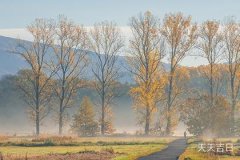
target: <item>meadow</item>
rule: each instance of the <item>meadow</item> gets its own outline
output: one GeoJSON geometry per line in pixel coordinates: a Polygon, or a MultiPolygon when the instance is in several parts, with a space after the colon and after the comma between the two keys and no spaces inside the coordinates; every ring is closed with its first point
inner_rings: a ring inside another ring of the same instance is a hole
{"type": "Polygon", "coordinates": [[[83,160],[87,159],[92,160],[99,159],[110,160],[134,160],[142,156],[144,156],[163,149],[168,146],[166,145],[175,139],[175,138],[146,137],[89,137],[85,138],[69,137],[47,136],[43,136],[38,138],[32,137],[13,137],[1,136],[0,141],[0,153],[1,151],[0,160],[32,160],[39,159],[37,160],[46,159],[56,160],[63,159],[76,159],[83,160]]]}

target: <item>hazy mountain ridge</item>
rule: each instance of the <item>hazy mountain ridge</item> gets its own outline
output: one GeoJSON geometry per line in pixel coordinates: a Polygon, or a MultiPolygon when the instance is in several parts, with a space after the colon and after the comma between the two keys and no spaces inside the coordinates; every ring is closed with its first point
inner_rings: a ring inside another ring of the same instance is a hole
{"type": "MultiPolygon", "coordinates": [[[[14,79],[18,71],[22,69],[29,67],[22,58],[9,52],[18,44],[18,40],[13,38],[6,37],[0,36],[0,133],[7,133],[11,134],[16,133],[24,134],[26,133],[30,134],[35,131],[33,131],[33,123],[30,122],[26,113],[28,108],[22,99],[19,92],[16,87],[14,83],[14,79]]],[[[126,88],[122,97],[117,98],[113,107],[113,111],[116,116],[115,117],[114,123],[116,126],[117,131],[126,130],[131,130],[136,127],[135,118],[132,108],[131,99],[127,92],[129,91],[126,88]],[[123,125],[128,123],[128,126],[123,125]],[[123,120],[122,117],[126,117],[123,120]]],[[[120,73],[121,77],[119,81],[123,83],[127,82],[132,83],[133,81],[131,74],[126,70],[127,64],[124,56],[119,56],[117,62],[117,67],[120,68],[120,73]]],[[[77,109],[83,96],[89,96],[93,102],[96,100],[96,93],[91,89],[87,88],[79,90],[79,95],[77,99],[77,103],[69,111],[70,119],[77,109]]],[[[48,130],[51,134],[52,133],[57,131],[57,128],[52,117],[54,113],[52,112],[50,116],[46,119],[47,123],[43,123],[42,129],[43,133],[48,130]]],[[[87,79],[93,79],[91,68],[90,65],[84,72],[87,79]]],[[[97,60],[93,52],[89,52],[88,55],[92,64],[97,60]]],[[[28,41],[24,41],[24,43],[28,44],[32,43],[28,41]]],[[[120,88],[123,89],[124,87],[120,88]]]]}
{"type": "MultiPolygon", "coordinates": [[[[18,39],[1,36],[0,37],[0,77],[7,74],[16,74],[20,69],[28,67],[27,66],[27,65],[21,57],[17,55],[15,55],[9,52],[9,51],[13,50],[15,45],[17,45],[19,40],[18,39]]],[[[129,71],[125,68],[128,68],[128,65],[126,61],[126,57],[122,56],[118,56],[116,64],[120,71],[120,77],[119,81],[123,83],[127,82],[129,83],[133,83],[133,78],[129,71]]],[[[87,73],[86,76],[87,79],[92,79],[93,77],[91,69],[92,69],[90,65],[86,69],[85,73],[87,73]]],[[[96,57],[93,52],[89,51],[91,52],[87,53],[91,63],[94,64],[96,61],[96,57]]],[[[169,71],[169,64],[163,63],[164,68],[169,71]]],[[[25,41],[23,42],[30,45],[32,43],[29,41],[25,41]]]]}

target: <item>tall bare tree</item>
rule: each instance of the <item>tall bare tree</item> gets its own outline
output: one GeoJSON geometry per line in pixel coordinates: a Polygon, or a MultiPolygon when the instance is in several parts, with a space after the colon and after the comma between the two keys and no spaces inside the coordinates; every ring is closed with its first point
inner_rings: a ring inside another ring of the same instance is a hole
{"type": "Polygon", "coordinates": [[[222,47],[223,49],[222,40],[222,36],[220,32],[220,26],[219,22],[215,21],[205,21],[207,22],[203,23],[201,27],[199,32],[199,36],[200,38],[198,47],[202,52],[202,56],[206,58],[208,62],[209,66],[208,69],[205,69],[205,76],[207,79],[209,83],[210,101],[210,108],[213,104],[214,96],[218,93],[217,88],[218,90],[217,83],[214,83],[214,80],[219,72],[217,65],[217,63],[219,63],[222,58],[222,47]]]}
{"type": "Polygon", "coordinates": [[[93,51],[96,56],[95,61],[93,58],[93,66],[92,70],[95,78],[95,88],[100,98],[101,112],[101,134],[103,135],[108,132],[106,127],[110,125],[111,121],[107,121],[109,114],[109,109],[112,102],[116,95],[114,91],[116,87],[117,81],[119,77],[119,67],[117,63],[117,57],[123,46],[123,41],[121,36],[120,31],[117,27],[113,22],[105,22],[107,21],[95,24],[94,28],[90,31],[90,45],[91,51],[93,51]]]}
{"type": "Polygon", "coordinates": [[[154,111],[157,109],[157,104],[160,100],[162,91],[160,93],[161,87],[161,60],[163,56],[163,52],[164,48],[163,44],[161,40],[159,27],[160,27],[158,19],[151,14],[150,12],[146,12],[143,16],[141,13],[138,17],[132,17],[130,22],[130,26],[132,31],[133,36],[130,42],[130,55],[128,59],[128,63],[130,67],[130,72],[134,75],[137,86],[132,88],[130,93],[134,99],[136,108],[140,116],[138,120],[140,124],[144,124],[145,135],[148,135],[150,130],[150,126],[154,111]]]}
{"type": "Polygon", "coordinates": [[[28,31],[30,32],[33,37],[33,41],[31,44],[25,43],[21,41],[17,47],[13,52],[24,58],[31,71],[22,73],[23,78],[20,79],[20,84],[19,85],[22,90],[24,94],[25,100],[30,107],[35,121],[36,129],[36,135],[40,135],[40,124],[44,117],[45,118],[48,112],[46,108],[48,103],[50,102],[51,95],[52,95],[51,91],[50,86],[51,79],[55,72],[55,69],[48,70],[49,66],[47,61],[49,57],[49,50],[53,44],[53,38],[55,26],[51,20],[41,19],[36,19],[34,23],[27,27],[28,31]]]}
{"type": "MultiPolygon", "coordinates": [[[[208,65],[200,67],[203,68],[200,72],[203,77],[207,80],[208,88],[209,89],[206,96],[210,97],[208,99],[207,97],[208,102],[207,106],[209,111],[209,117],[213,117],[214,110],[216,109],[216,105],[218,100],[218,96],[221,90],[222,83],[224,79],[222,74],[223,70],[222,69],[218,63],[221,62],[223,54],[222,54],[223,49],[222,34],[220,28],[220,23],[216,21],[205,21],[201,26],[199,33],[199,38],[200,36],[199,43],[198,48],[199,48],[201,52],[201,56],[207,59],[208,65]]],[[[207,124],[206,129],[207,130],[211,131],[213,134],[214,126],[214,119],[210,118],[213,119],[207,124]]]]}
{"type": "Polygon", "coordinates": [[[56,30],[55,35],[55,39],[58,45],[54,47],[55,58],[53,62],[58,69],[56,75],[57,82],[55,86],[55,91],[59,104],[58,118],[59,128],[59,134],[61,135],[63,131],[64,121],[64,116],[66,109],[72,106],[74,102],[74,98],[76,95],[79,88],[82,87],[82,74],[87,64],[86,57],[86,53],[87,53],[86,49],[88,41],[86,29],[81,26],[76,25],[65,17],[61,16],[58,21],[56,30]]]}
{"type": "Polygon", "coordinates": [[[167,135],[171,134],[171,125],[172,127],[171,120],[171,108],[175,105],[174,103],[176,99],[176,96],[178,96],[181,94],[175,95],[174,94],[174,90],[177,89],[173,87],[176,73],[176,69],[178,68],[179,64],[186,56],[190,49],[192,49],[196,41],[197,37],[197,27],[196,25],[191,23],[191,16],[185,17],[180,13],[176,13],[178,14],[169,14],[165,16],[164,22],[162,27],[161,32],[164,37],[166,41],[167,46],[167,50],[166,54],[170,64],[170,69],[168,78],[167,91],[167,104],[166,102],[168,113],[167,120],[166,133],[167,135]]]}
{"type": "Polygon", "coordinates": [[[238,100],[240,85],[239,77],[238,75],[240,71],[240,24],[235,21],[236,20],[230,19],[229,19],[225,25],[224,28],[223,35],[223,39],[225,46],[224,58],[226,59],[228,64],[229,86],[229,92],[231,108],[231,127],[234,132],[235,124],[235,118],[236,106],[238,102],[238,100]]]}

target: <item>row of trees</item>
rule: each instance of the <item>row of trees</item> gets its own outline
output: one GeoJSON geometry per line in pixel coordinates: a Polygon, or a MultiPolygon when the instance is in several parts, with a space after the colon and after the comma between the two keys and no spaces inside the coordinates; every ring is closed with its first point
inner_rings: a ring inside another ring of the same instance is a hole
{"type": "Polygon", "coordinates": [[[207,130],[213,134],[218,134],[221,126],[222,130],[226,130],[233,135],[236,134],[236,115],[239,96],[240,50],[240,25],[231,18],[222,25],[217,21],[207,21],[199,25],[192,23],[190,15],[186,17],[179,13],[166,15],[161,26],[158,18],[154,16],[148,11],[144,15],[140,15],[131,19],[130,25],[133,33],[133,37],[130,41],[130,51],[131,57],[129,61],[132,73],[135,75],[136,87],[132,88],[131,93],[134,99],[137,112],[139,113],[139,123],[145,126],[145,134],[148,135],[151,130],[149,126],[156,117],[161,121],[153,131],[156,132],[160,127],[164,135],[171,135],[175,128],[179,119],[180,113],[183,120],[187,125],[190,132],[197,135],[202,134],[207,130]],[[187,55],[192,55],[204,57],[208,63],[200,72],[201,77],[206,80],[208,89],[200,91],[189,87],[189,81],[188,70],[178,65],[187,55]],[[170,66],[168,72],[161,69],[162,60],[167,60],[170,66]],[[227,92],[224,96],[220,93],[223,88],[223,81],[227,82],[226,88],[227,92]],[[221,123],[220,116],[225,124],[218,127],[219,130],[213,128],[221,123]],[[154,113],[160,109],[160,115],[154,116],[154,113]],[[199,110],[198,105],[204,106],[204,110],[199,110]],[[191,54],[196,51],[199,54],[191,54]],[[227,114],[230,109],[231,115],[227,114]],[[202,126],[202,122],[207,122],[202,126]],[[194,113],[190,112],[193,108],[194,113]],[[229,103],[231,107],[228,110],[229,103]],[[205,112],[204,116],[200,115],[205,112]],[[195,100],[194,104],[191,100],[195,100]],[[197,118],[198,123],[195,123],[197,118]],[[221,65],[218,63],[225,63],[221,65]],[[228,119],[230,116],[230,123],[228,119]]]}
{"type": "MultiPolygon", "coordinates": [[[[236,120],[235,115],[238,102],[239,90],[239,80],[240,26],[236,21],[230,20],[225,24],[221,26],[218,21],[207,21],[200,25],[192,23],[190,15],[186,17],[180,13],[166,15],[161,25],[159,18],[154,16],[149,12],[130,18],[130,25],[132,33],[129,43],[126,59],[129,65],[127,69],[133,74],[136,85],[129,91],[134,101],[134,107],[137,112],[139,125],[144,125],[144,131],[146,135],[151,134],[154,118],[159,121],[157,128],[161,128],[165,135],[171,135],[178,122],[181,112],[186,117],[191,109],[192,105],[198,103],[186,103],[201,97],[201,104],[206,104],[205,108],[209,109],[216,108],[221,99],[219,97],[221,82],[224,79],[219,62],[226,62],[227,69],[224,76],[229,80],[227,99],[231,106],[231,133],[234,133],[235,124],[236,120]],[[188,55],[192,53],[190,51],[200,51],[199,56],[206,58],[209,63],[201,73],[202,77],[207,80],[209,90],[198,94],[193,90],[189,90],[188,85],[189,74],[185,67],[180,67],[180,62],[188,55]],[[169,62],[169,69],[164,71],[163,65],[163,61],[169,62]],[[188,108],[186,112],[186,105],[188,108]]],[[[48,106],[58,103],[58,108],[59,134],[62,134],[63,122],[65,110],[73,105],[73,100],[76,95],[79,88],[84,87],[83,79],[86,66],[91,64],[94,77],[95,77],[93,85],[99,96],[99,104],[101,109],[100,128],[102,136],[108,132],[107,126],[111,125],[111,110],[110,106],[116,96],[117,82],[119,78],[119,67],[116,63],[118,55],[122,50],[124,46],[123,39],[120,32],[115,23],[109,22],[97,23],[93,28],[88,31],[84,27],[75,24],[64,17],[60,17],[57,22],[52,20],[38,19],[28,27],[29,32],[33,35],[34,40],[32,44],[21,42],[14,51],[14,53],[21,55],[30,66],[30,70],[24,70],[18,81],[19,86],[23,92],[24,99],[31,108],[31,112],[36,124],[36,134],[40,135],[40,123],[49,111],[48,106]],[[89,49],[96,56],[96,61],[89,61],[89,49]]],[[[205,129],[210,129],[214,125],[209,122],[205,129]]],[[[183,119],[185,123],[190,126],[189,119],[183,119]]],[[[210,119],[213,115],[209,115],[210,119]]]]}
{"type": "Polygon", "coordinates": [[[105,126],[111,125],[112,121],[108,117],[110,111],[109,106],[114,96],[113,92],[116,86],[118,75],[118,71],[116,67],[116,56],[120,51],[123,45],[120,33],[115,24],[111,22],[104,22],[97,24],[90,30],[88,35],[86,28],[75,24],[62,15],[57,22],[45,19],[36,19],[32,25],[28,26],[28,30],[32,35],[34,40],[31,44],[21,41],[14,51],[17,54],[24,58],[31,70],[25,70],[20,73],[21,76],[18,80],[19,87],[23,92],[23,98],[30,107],[31,108],[30,112],[35,122],[36,128],[36,135],[40,135],[40,126],[41,122],[48,114],[50,110],[49,107],[58,104],[58,113],[59,133],[61,136],[64,123],[65,110],[72,106],[78,90],[86,84],[83,83],[84,75],[84,70],[89,63],[87,56],[89,50],[94,51],[96,59],[92,65],[92,72],[94,73],[95,81],[94,86],[99,96],[101,107],[101,135],[105,134],[107,130],[105,126]]]}
{"type": "Polygon", "coordinates": [[[182,97],[184,84],[181,83],[185,81],[183,76],[184,72],[179,71],[179,64],[196,42],[197,36],[197,29],[196,25],[191,23],[191,17],[185,17],[181,14],[171,14],[166,16],[163,22],[163,26],[161,26],[158,18],[153,16],[150,12],[147,12],[143,15],[131,19],[131,26],[133,34],[133,38],[130,42],[131,52],[134,63],[131,63],[132,73],[135,75],[138,86],[132,89],[131,92],[134,96],[136,109],[141,115],[139,118],[139,122],[145,125],[145,134],[148,135],[150,130],[150,125],[152,121],[154,113],[158,109],[157,105],[162,105],[160,116],[164,114],[166,122],[165,127],[165,134],[171,135],[177,120],[172,118],[176,116],[176,111],[179,104],[179,98],[182,97]],[[166,72],[161,68],[162,60],[166,57],[170,65],[170,71],[166,72]]]}

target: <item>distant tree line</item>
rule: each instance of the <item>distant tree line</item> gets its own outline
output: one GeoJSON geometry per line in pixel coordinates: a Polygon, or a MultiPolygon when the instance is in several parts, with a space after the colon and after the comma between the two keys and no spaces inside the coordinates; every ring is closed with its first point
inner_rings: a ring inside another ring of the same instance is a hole
{"type": "Polygon", "coordinates": [[[87,66],[91,66],[94,77],[94,82],[90,84],[95,89],[98,96],[97,105],[101,109],[98,121],[90,98],[84,97],[78,111],[73,117],[72,130],[82,136],[106,135],[114,132],[114,127],[112,122],[113,116],[111,107],[118,94],[119,85],[118,81],[120,76],[119,67],[116,62],[120,53],[125,52],[128,65],[124,67],[133,75],[135,83],[129,91],[133,101],[133,108],[136,112],[138,124],[144,127],[144,135],[172,135],[180,120],[187,125],[189,132],[195,135],[211,134],[216,136],[233,135],[239,134],[239,120],[238,113],[239,106],[240,70],[240,24],[233,19],[229,19],[222,24],[214,20],[209,20],[200,24],[193,23],[190,16],[185,16],[181,13],[167,14],[163,21],[149,12],[131,18],[129,23],[132,33],[128,47],[124,47],[124,40],[120,30],[115,23],[106,21],[95,24],[93,28],[88,30],[84,26],[76,24],[61,15],[57,21],[49,19],[37,19],[27,27],[33,38],[33,43],[27,44],[22,40],[12,52],[21,56],[27,63],[29,68],[18,73],[17,83],[22,92],[23,99],[29,107],[29,114],[35,123],[36,129],[36,135],[40,135],[40,126],[42,121],[52,109],[56,110],[58,116],[59,134],[63,134],[64,121],[66,110],[73,106],[78,90],[88,85],[84,80],[86,73],[84,72],[87,66]],[[206,58],[208,64],[198,67],[196,75],[204,81],[205,87],[200,89],[190,86],[193,70],[189,67],[183,67],[179,65],[188,55],[206,58]],[[89,51],[93,52],[97,60],[94,64],[89,57],[89,51]],[[167,61],[169,65],[169,70],[164,69],[162,64],[167,61]]]}

